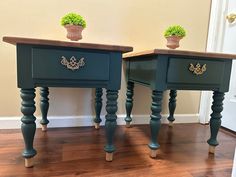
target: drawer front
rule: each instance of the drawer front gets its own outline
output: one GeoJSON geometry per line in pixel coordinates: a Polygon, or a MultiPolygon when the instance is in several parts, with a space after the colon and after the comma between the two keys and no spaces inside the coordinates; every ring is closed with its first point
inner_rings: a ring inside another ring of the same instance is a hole
{"type": "Polygon", "coordinates": [[[216,85],[221,84],[223,75],[224,75],[225,63],[224,61],[216,60],[212,59],[206,60],[208,59],[194,59],[174,58],[170,58],[169,60],[169,64],[167,78],[167,83],[188,84],[201,84],[216,85]]]}
{"type": "Polygon", "coordinates": [[[38,79],[61,79],[84,80],[109,80],[109,60],[110,58],[109,53],[101,52],[102,53],[92,52],[81,52],[69,50],[44,49],[34,48],[36,49],[32,49],[33,60],[32,63],[32,68],[33,78],[38,79]]]}

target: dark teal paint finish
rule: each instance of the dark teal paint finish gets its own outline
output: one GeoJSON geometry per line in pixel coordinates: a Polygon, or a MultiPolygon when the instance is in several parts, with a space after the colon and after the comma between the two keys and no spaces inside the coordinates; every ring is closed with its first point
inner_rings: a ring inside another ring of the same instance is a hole
{"type": "Polygon", "coordinates": [[[85,52],[69,51],[65,50],[43,49],[33,48],[32,53],[33,57],[32,58],[33,61],[32,76],[33,79],[57,79],[61,80],[65,79],[78,80],[109,80],[109,67],[110,55],[106,53],[85,52]],[[61,64],[61,61],[63,56],[69,61],[73,56],[79,61],[79,59],[84,58],[85,65],[76,70],[72,70],[61,64]],[[44,72],[41,70],[44,69],[44,72]]]}
{"type": "Polygon", "coordinates": [[[127,112],[125,119],[125,121],[129,123],[130,122],[132,121],[131,114],[131,113],[133,106],[133,95],[134,83],[129,81],[127,84],[127,90],[126,94],[127,98],[126,99],[126,114],[127,112]]]}
{"type": "Polygon", "coordinates": [[[155,78],[156,72],[157,62],[155,59],[155,57],[145,57],[144,60],[141,60],[133,59],[132,62],[129,63],[129,79],[135,81],[148,85],[152,85],[152,82],[155,78]]]}
{"type": "Polygon", "coordinates": [[[101,122],[100,114],[102,106],[102,88],[107,89],[107,102],[106,109],[107,113],[105,126],[106,132],[107,143],[104,149],[107,152],[111,152],[115,151],[115,147],[113,144],[113,139],[115,132],[116,124],[116,119],[118,91],[120,89],[121,79],[121,74],[122,56],[121,52],[96,49],[82,49],[74,47],[68,47],[48,46],[25,44],[17,44],[17,80],[18,86],[21,90],[22,106],[21,110],[23,114],[22,121],[22,131],[25,143],[25,149],[22,155],[26,158],[30,158],[36,155],[36,151],[33,147],[33,142],[36,128],[34,112],[35,112],[35,104],[34,100],[35,96],[35,87],[41,87],[40,93],[41,97],[40,106],[42,114],[41,124],[46,126],[49,122],[47,116],[49,105],[49,91],[48,87],[71,87],[96,88],[96,99],[95,103],[96,115],[95,122],[101,122]],[[84,57],[85,65],[78,70],[73,71],[68,69],[60,63],[63,55],[68,60],[73,56],[78,59],[84,57]]]}
{"type": "Polygon", "coordinates": [[[21,128],[23,136],[25,143],[25,148],[22,154],[22,156],[26,158],[30,158],[36,155],[37,153],[37,152],[33,147],[33,142],[35,134],[36,129],[36,125],[35,122],[36,118],[34,115],[35,109],[36,111],[35,104],[35,100],[34,102],[35,94],[35,89],[33,88],[31,89],[21,89],[21,96],[22,100],[21,105],[21,111],[23,115],[23,116],[21,119],[22,123],[21,128]]]}
{"type": "Polygon", "coordinates": [[[128,121],[132,121],[131,115],[133,98],[132,99],[133,93],[132,88],[129,83],[139,84],[148,87],[152,90],[152,99],[150,127],[151,127],[151,142],[149,145],[150,148],[156,150],[159,146],[157,138],[161,123],[160,122],[161,116],[160,114],[161,110],[162,92],[166,90],[170,90],[169,109],[169,115],[168,120],[172,122],[175,120],[174,113],[176,106],[176,102],[177,90],[207,90],[214,91],[211,119],[210,122],[211,136],[207,143],[213,146],[218,146],[217,136],[221,122],[221,112],[223,109],[224,92],[228,92],[232,63],[232,59],[216,58],[212,58],[193,56],[188,56],[165,54],[153,54],[151,55],[143,55],[132,57],[126,59],[126,77],[128,85],[127,89],[126,110],[128,121]],[[207,69],[206,72],[201,75],[195,75],[189,70],[190,62],[194,65],[198,63],[202,65],[206,64],[207,69]]]}
{"type": "Polygon", "coordinates": [[[113,143],[113,140],[117,124],[116,120],[117,118],[116,114],[118,107],[117,108],[118,91],[112,90],[107,90],[106,99],[107,97],[106,109],[107,113],[105,117],[106,121],[105,122],[105,126],[106,136],[107,142],[104,148],[105,151],[109,153],[111,153],[115,151],[115,147],[113,143]]]}
{"type": "Polygon", "coordinates": [[[31,46],[25,45],[21,45],[17,44],[17,82],[18,88],[33,88],[35,87],[34,82],[32,78],[32,70],[31,65],[32,67],[32,61],[31,57],[32,55],[31,50],[31,46]]]}
{"type": "Polygon", "coordinates": [[[138,83],[142,85],[147,86],[154,90],[156,89],[159,90],[164,90],[167,88],[166,79],[166,75],[163,74],[164,71],[165,73],[168,66],[168,57],[163,55],[159,55],[158,57],[156,56],[145,56],[141,61],[138,56],[131,59],[129,59],[126,63],[128,64],[126,64],[128,68],[126,72],[127,74],[126,78],[131,81],[135,83],[138,83]],[[160,84],[155,84],[158,82],[160,84]]]}
{"type": "MultiPolygon", "coordinates": [[[[109,74],[109,81],[106,88],[109,90],[119,90],[120,88],[121,82],[121,78],[122,62],[122,54],[118,52],[110,52],[110,69],[111,67],[109,74]]],[[[101,69],[103,68],[98,68],[101,69]]]]}
{"type": "Polygon", "coordinates": [[[218,85],[222,82],[224,69],[225,69],[225,62],[223,61],[209,61],[198,59],[194,60],[194,59],[171,58],[169,60],[169,66],[167,76],[167,82],[170,83],[175,83],[196,84],[205,84],[209,85],[213,84],[218,85]],[[191,63],[195,66],[198,62],[202,67],[205,63],[207,69],[202,75],[198,75],[194,74],[190,71],[189,70],[190,63],[191,63]]]}
{"type": "Polygon", "coordinates": [[[156,58],[157,62],[156,75],[155,81],[154,79],[153,84],[151,88],[153,90],[163,91],[167,89],[167,85],[166,81],[167,79],[167,75],[165,73],[167,72],[168,64],[168,56],[164,55],[158,55],[156,58]]]}
{"type": "Polygon", "coordinates": [[[151,141],[148,146],[151,147],[149,148],[154,150],[158,149],[160,146],[158,142],[157,143],[157,138],[161,125],[161,119],[162,117],[160,113],[161,113],[162,107],[163,92],[162,91],[158,91],[154,90],[152,92],[152,97],[151,114],[150,124],[151,136],[151,141]]]}
{"type": "Polygon", "coordinates": [[[223,74],[223,78],[219,89],[216,91],[223,92],[228,92],[230,83],[231,72],[232,66],[232,60],[226,60],[225,63],[225,69],[223,74]]]}
{"type": "Polygon", "coordinates": [[[95,101],[94,108],[95,106],[96,117],[94,118],[94,122],[96,123],[100,123],[102,121],[100,117],[100,115],[102,107],[102,98],[103,92],[102,88],[96,88],[95,91],[95,101]]]}
{"type": "Polygon", "coordinates": [[[221,112],[223,111],[223,107],[224,93],[223,93],[216,91],[213,94],[213,100],[212,107],[211,107],[213,112],[212,112],[210,121],[210,125],[211,135],[209,140],[207,141],[209,145],[216,146],[219,144],[217,140],[217,136],[219,129],[221,125],[221,119],[222,117],[221,112]]]}
{"type": "Polygon", "coordinates": [[[49,106],[49,101],[48,94],[49,96],[49,91],[48,87],[42,87],[40,90],[41,99],[40,100],[40,106],[42,117],[42,118],[40,122],[42,125],[46,125],[49,123],[49,119],[48,121],[47,117],[49,106]]]}
{"type": "Polygon", "coordinates": [[[115,52],[100,50],[80,49],[68,47],[45,46],[37,45],[33,45],[17,44],[17,80],[19,88],[32,88],[40,86],[43,87],[72,87],[95,88],[104,88],[112,90],[119,90],[121,81],[121,70],[122,56],[121,52],[115,52]],[[64,56],[69,60],[73,56],[80,58],[84,56],[86,65],[77,70],[72,71],[68,69],[60,63],[62,56],[64,56]]]}
{"type": "Polygon", "coordinates": [[[154,56],[141,56],[128,59],[127,64],[126,64],[128,68],[126,73],[127,73],[128,80],[137,83],[150,87],[153,90],[161,90],[163,91],[167,89],[182,90],[217,90],[223,92],[227,92],[229,88],[229,82],[231,70],[232,61],[228,59],[208,58],[210,59],[199,57],[187,57],[171,55],[156,55],[154,56]],[[192,73],[189,69],[190,63],[195,64],[199,63],[202,65],[207,63],[207,70],[204,74],[200,75],[196,75],[192,73]]]}
{"type": "Polygon", "coordinates": [[[169,115],[167,119],[171,122],[175,121],[174,114],[176,107],[176,101],[177,91],[175,90],[170,90],[169,97],[170,95],[169,101],[169,105],[168,103],[169,109],[169,115]]]}

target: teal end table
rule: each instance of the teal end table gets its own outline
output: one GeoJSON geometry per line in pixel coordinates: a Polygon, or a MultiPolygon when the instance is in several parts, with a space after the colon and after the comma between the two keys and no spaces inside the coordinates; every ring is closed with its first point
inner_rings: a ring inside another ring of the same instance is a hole
{"type": "Polygon", "coordinates": [[[40,93],[41,97],[40,107],[42,114],[42,118],[41,122],[43,131],[47,131],[47,125],[49,121],[47,118],[47,114],[49,106],[49,91],[48,87],[73,87],[96,88],[95,108],[96,112],[96,116],[94,120],[97,129],[101,121],[100,116],[102,105],[102,88],[106,88],[106,95],[107,99],[106,106],[107,115],[105,116],[106,120],[105,125],[107,143],[104,148],[106,152],[106,161],[112,161],[115,148],[113,141],[116,125],[116,119],[118,91],[120,89],[121,77],[121,73],[122,53],[128,52],[132,51],[132,47],[97,44],[59,41],[36,39],[13,37],[3,37],[3,41],[15,45],[17,49],[17,80],[18,86],[21,90],[21,96],[22,100],[21,105],[21,111],[23,114],[21,128],[25,143],[25,149],[22,154],[25,159],[25,167],[33,167],[33,158],[37,153],[33,146],[34,137],[36,129],[35,118],[34,114],[35,110],[35,87],[41,87],[40,93]]]}
{"type": "Polygon", "coordinates": [[[150,121],[151,139],[149,145],[151,157],[157,157],[157,150],[160,146],[157,140],[158,133],[161,125],[161,111],[163,92],[170,89],[169,110],[169,115],[168,119],[171,125],[174,120],[174,114],[176,103],[177,90],[209,90],[213,91],[213,95],[212,112],[210,122],[210,127],[211,135],[209,140],[207,141],[209,145],[209,152],[214,154],[215,148],[218,145],[217,136],[221,123],[221,113],[223,109],[223,105],[224,93],[228,91],[231,71],[232,59],[236,58],[236,55],[215,53],[173,50],[161,49],[155,49],[153,50],[128,54],[124,56],[124,60],[126,63],[127,94],[126,105],[126,109],[127,115],[125,119],[128,128],[132,120],[131,115],[133,104],[133,92],[134,84],[139,84],[147,87],[152,90],[152,99],[150,121]]]}

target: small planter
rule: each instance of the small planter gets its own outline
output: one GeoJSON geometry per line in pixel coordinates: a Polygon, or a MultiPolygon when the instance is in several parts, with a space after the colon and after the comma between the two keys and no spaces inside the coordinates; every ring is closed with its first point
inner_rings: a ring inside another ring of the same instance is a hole
{"type": "Polygon", "coordinates": [[[67,38],[73,41],[78,41],[78,40],[82,39],[82,32],[84,28],[82,26],[76,25],[65,25],[65,27],[67,30],[67,38]]]}
{"type": "Polygon", "coordinates": [[[67,38],[73,41],[77,41],[81,39],[82,39],[82,32],[85,27],[86,29],[86,22],[81,15],[72,12],[67,14],[61,18],[61,25],[65,27],[67,30],[67,38]]]}
{"type": "Polygon", "coordinates": [[[179,43],[182,38],[183,37],[175,36],[169,36],[171,37],[166,37],[167,41],[167,42],[166,46],[171,49],[175,49],[179,47],[179,43]]]}
{"type": "Polygon", "coordinates": [[[171,49],[175,49],[179,47],[179,42],[182,38],[186,36],[186,32],[184,28],[182,26],[178,25],[173,25],[175,26],[170,26],[166,29],[164,33],[164,37],[167,39],[167,43],[166,46],[171,49]]]}

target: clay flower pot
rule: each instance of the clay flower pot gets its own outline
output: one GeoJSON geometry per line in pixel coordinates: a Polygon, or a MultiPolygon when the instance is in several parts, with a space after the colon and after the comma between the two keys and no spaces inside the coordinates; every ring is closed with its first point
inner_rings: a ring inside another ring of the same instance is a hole
{"type": "Polygon", "coordinates": [[[78,41],[78,40],[82,39],[82,30],[85,29],[81,26],[77,25],[66,25],[64,26],[67,30],[67,38],[73,41],[78,41]]]}
{"type": "Polygon", "coordinates": [[[179,47],[179,42],[182,38],[183,37],[175,36],[169,36],[171,37],[166,37],[167,41],[167,42],[166,46],[171,49],[175,49],[179,47]]]}

